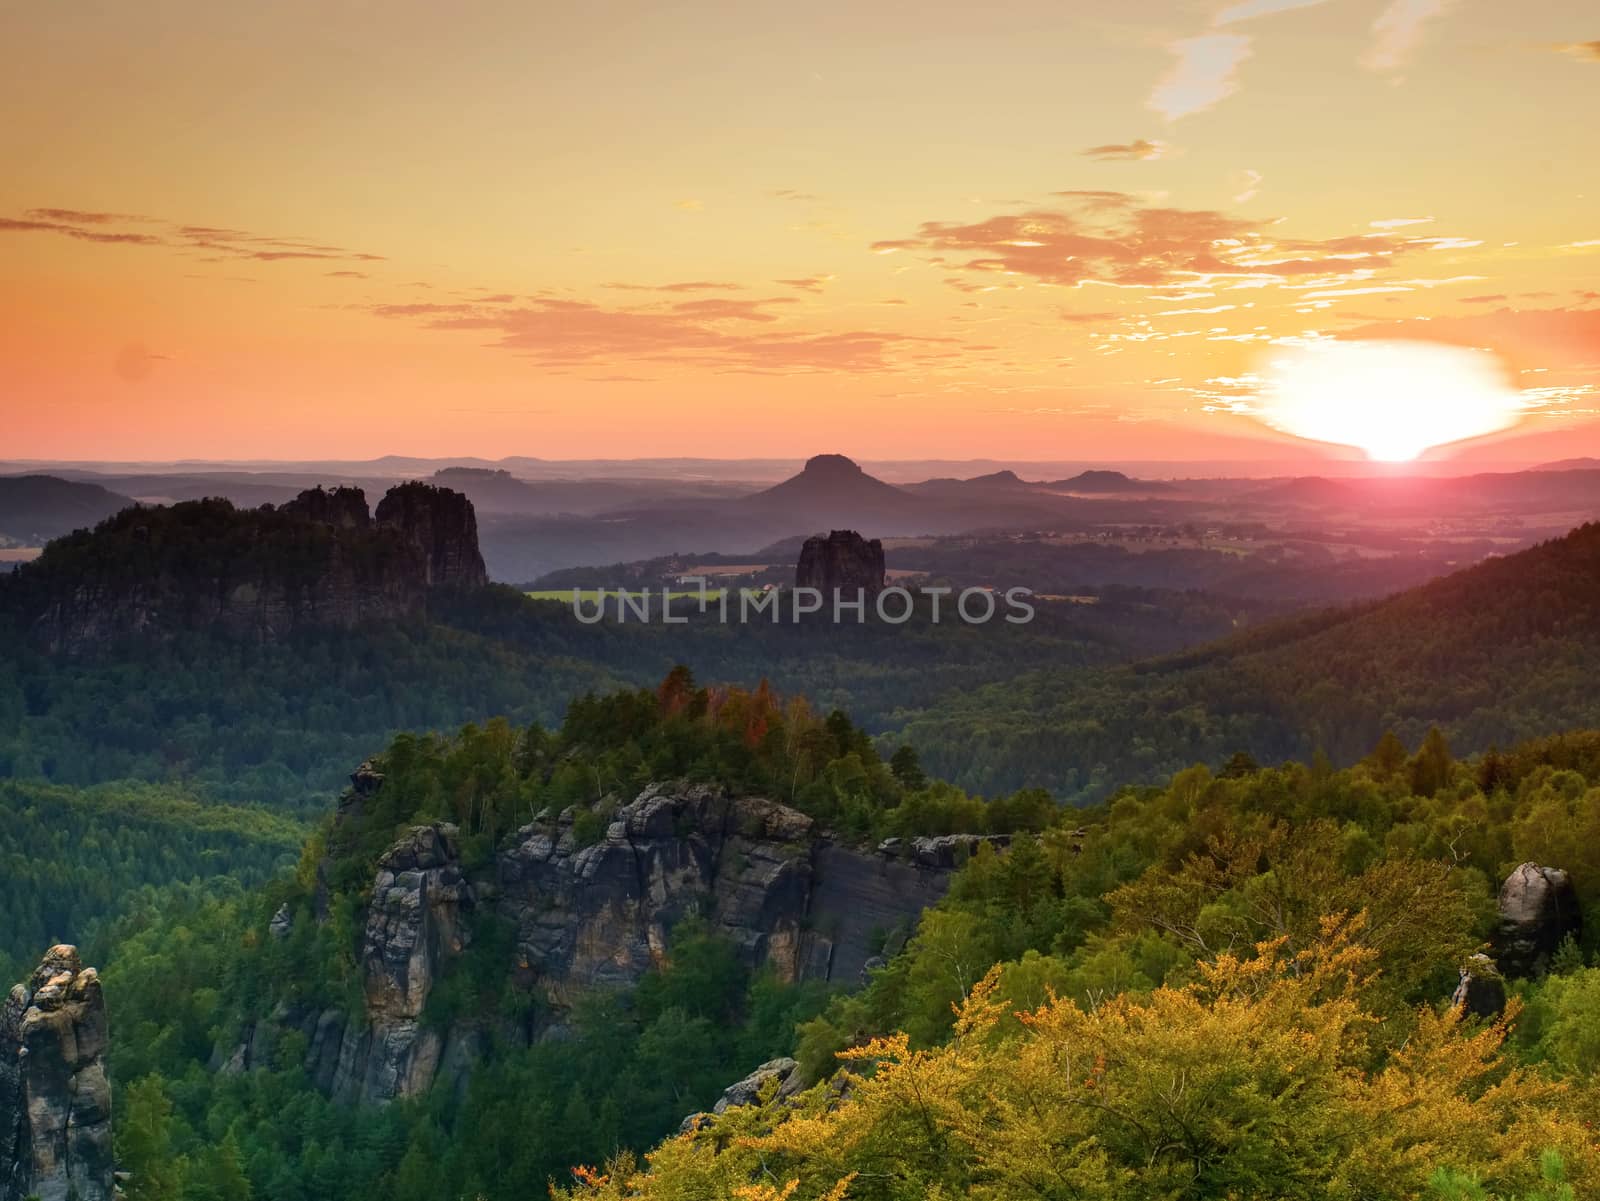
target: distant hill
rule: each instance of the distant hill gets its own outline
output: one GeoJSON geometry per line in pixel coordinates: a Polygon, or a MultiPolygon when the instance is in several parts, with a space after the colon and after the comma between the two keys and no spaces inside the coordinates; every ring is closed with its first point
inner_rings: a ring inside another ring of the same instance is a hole
{"type": "Polygon", "coordinates": [[[897,520],[922,508],[918,499],[906,491],[870,476],[848,457],[837,454],[821,454],[809,459],[800,473],[771,488],[755,493],[738,503],[745,512],[783,514],[796,527],[809,529],[836,525],[869,524],[884,520],[897,520]]]}
{"type": "Polygon", "coordinates": [[[978,495],[1003,496],[1009,493],[1025,493],[1035,487],[1011,470],[1008,469],[968,478],[941,477],[903,486],[905,490],[923,496],[957,499],[978,495]]]}
{"type": "Polygon", "coordinates": [[[1138,480],[1116,470],[1087,470],[1075,476],[1041,485],[1047,489],[1086,494],[1121,494],[1125,493],[1150,494],[1174,491],[1171,485],[1157,481],[1138,480]]]}
{"type": "Polygon", "coordinates": [[[1248,500],[1256,503],[1300,505],[1318,507],[1330,506],[1349,507],[1361,502],[1363,498],[1360,490],[1351,484],[1318,476],[1307,476],[1276,483],[1246,493],[1248,500]]]}
{"type": "Polygon", "coordinates": [[[0,476],[0,544],[38,546],[78,529],[91,527],[115,513],[134,504],[132,499],[95,484],[75,482],[47,475],[0,476]]]}
{"type": "Polygon", "coordinates": [[[1588,457],[1579,457],[1560,460],[1538,465],[1528,470],[1539,472],[1591,471],[1600,469],[1600,458],[1588,457]]]}
{"type": "Polygon", "coordinates": [[[1092,798],[1114,783],[1151,780],[1198,762],[1217,764],[1241,749],[1263,763],[1324,751],[1338,764],[1361,758],[1389,728],[1414,748],[1432,724],[1441,727],[1458,751],[1481,750],[1585,726],[1600,726],[1600,600],[1600,524],[1588,524],[1559,539],[1447,576],[1380,602],[1271,623],[1182,656],[1113,671],[1084,674],[1045,669],[947,702],[900,731],[920,750],[929,768],[990,793],[1024,784],[1051,787],[1067,797],[1092,798]]]}

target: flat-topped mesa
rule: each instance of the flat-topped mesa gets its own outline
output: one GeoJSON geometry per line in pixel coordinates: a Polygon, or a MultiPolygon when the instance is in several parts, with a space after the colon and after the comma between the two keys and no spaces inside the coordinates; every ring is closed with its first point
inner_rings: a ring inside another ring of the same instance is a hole
{"type": "Polygon", "coordinates": [[[13,988],[0,1013],[0,1201],[108,1201],[114,1194],[110,1087],[105,1065],[108,1025],[102,990],[95,969],[83,967],[75,946],[53,946],[26,983],[13,988]]]}
{"type": "Polygon", "coordinates": [[[480,551],[474,506],[466,496],[450,489],[413,481],[390,489],[376,509],[376,524],[399,529],[423,552],[427,586],[435,588],[475,588],[487,584],[486,567],[480,551]]]}
{"type": "Polygon", "coordinates": [[[872,598],[884,589],[886,578],[885,558],[882,543],[877,539],[868,540],[854,530],[833,530],[829,535],[808,538],[802,548],[796,569],[796,588],[814,588],[830,601],[836,595],[846,599],[854,599],[859,591],[872,598]]]}

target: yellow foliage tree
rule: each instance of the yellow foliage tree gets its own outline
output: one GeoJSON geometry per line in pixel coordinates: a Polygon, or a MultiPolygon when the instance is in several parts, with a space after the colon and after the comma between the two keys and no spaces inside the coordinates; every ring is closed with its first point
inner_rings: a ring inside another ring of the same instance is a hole
{"type": "Polygon", "coordinates": [[[851,1068],[793,1102],[732,1110],[707,1126],[661,1145],[640,1164],[625,1157],[563,1196],[578,1201],[926,1201],[930,1199],[1125,1201],[1204,1199],[1299,1201],[1432,1198],[1441,1169],[1475,1181],[1485,1197],[1531,1198],[1542,1185],[1541,1156],[1559,1155],[1580,1196],[1600,1188],[1600,1149],[1569,1106],[1565,1087],[1512,1065],[1503,1055],[1504,1023],[1482,1029],[1427,1009],[1410,1016],[1410,1038],[1373,1068],[1375,1046],[1399,1041],[1374,1035],[1387,1019],[1372,1009],[1375,952],[1357,942],[1363,919],[1324,919],[1314,945],[1290,953],[1283,938],[1259,945],[1250,957],[1225,953],[1198,965],[1192,984],[1110,1000],[1089,1010],[1057,997],[1011,1022],[997,997],[998,967],[969,990],[947,1045],[921,1050],[897,1033],[843,1054],[851,1068]]]}

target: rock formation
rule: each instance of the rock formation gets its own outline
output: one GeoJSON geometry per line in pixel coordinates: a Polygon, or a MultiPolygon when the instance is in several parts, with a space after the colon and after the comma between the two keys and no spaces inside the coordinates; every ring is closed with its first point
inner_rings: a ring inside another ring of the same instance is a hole
{"type": "Polygon", "coordinates": [[[851,601],[862,591],[869,597],[875,596],[885,588],[886,575],[884,551],[880,539],[867,540],[853,530],[834,530],[827,537],[817,536],[808,538],[804,544],[796,567],[795,587],[816,588],[829,603],[836,594],[851,601]]]}
{"type": "Polygon", "coordinates": [[[769,1084],[776,1083],[771,1100],[781,1102],[793,1096],[801,1090],[802,1082],[798,1069],[798,1062],[792,1058],[783,1057],[764,1063],[744,1078],[727,1087],[713,1107],[711,1114],[696,1113],[686,1116],[680,1125],[680,1133],[694,1130],[711,1116],[725,1113],[728,1109],[756,1104],[769,1084]]]}
{"type": "Polygon", "coordinates": [[[1451,999],[1452,1006],[1461,1008],[1464,1016],[1493,1020],[1504,1011],[1507,995],[1504,979],[1487,955],[1478,954],[1471,957],[1468,963],[1460,969],[1458,985],[1451,999]]]}
{"type": "Polygon", "coordinates": [[[354,487],[339,487],[329,491],[319,486],[299,494],[296,498],[281,505],[277,511],[343,529],[367,529],[372,522],[364,492],[354,487]]]}
{"type": "Polygon", "coordinates": [[[1499,924],[1494,942],[1497,962],[1504,976],[1516,978],[1542,974],[1548,967],[1550,958],[1568,936],[1577,937],[1581,930],[1581,914],[1574,890],[1566,871],[1529,862],[1521,864],[1508,876],[1499,893],[1499,924]]]}
{"type": "Polygon", "coordinates": [[[0,1016],[0,1201],[69,1201],[106,1201],[114,1195],[110,1092],[104,1060],[108,1028],[101,988],[95,969],[82,967],[76,947],[52,947],[26,984],[13,988],[0,1016]]]}
{"type": "Polygon", "coordinates": [[[185,631],[205,630],[266,643],[305,628],[350,628],[365,622],[412,619],[425,612],[430,589],[481,586],[486,580],[471,503],[448,489],[407,484],[387,494],[373,523],[360,489],[310,490],[277,509],[242,510],[220,499],[125,510],[97,527],[59,540],[0,585],[0,607],[20,615],[46,649],[70,654],[123,636],[164,637],[185,631]]]}
{"type": "Polygon", "coordinates": [[[475,511],[471,501],[456,491],[413,481],[391,489],[377,507],[376,523],[399,530],[423,553],[427,586],[454,588],[482,587],[487,581],[486,568],[480,551],[475,511]]]}
{"type": "MultiPolygon", "coordinates": [[[[777,802],[697,785],[652,785],[616,812],[600,840],[583,845],[573,809],[537,820],[508,837],[491,864],[471,874],[463,871],[455,828],[441,823],[414,827],[379,858],[362,940],[363,1011],[281,1009],[246,1031],[240,1043],[218,1055],[220,1069],[244,1071],[270,1062],[281,1030],[296,1029],[306,1037],[304,1068],[321,1090],[345,1102],[378,1103],[462,1083],[490,1034],[476,1017],[445,1024],[428,1018],[429,999],[456,957],[469,952],[471,913],[504,923],[512,939],[511,959],[499,966],[517,987],[541,997],[540,1017],[526,1024],[494,1025],[496,1035],[524,1042],[560,1034],[565,1009],[589,990],[627,988],[665,960],[674,926],[694,915],[735,945],[747,966],[768,968],[786,981],[815,980],[855,987],[878,953],[901,945],[923,910],[945,894],[951,871],[983,840],[974,836],[889,841],[874,851],[843,846],[817,831],[811,818],[777,802]]],[[[339,821],[355,820],[383,786],[382,774],[363,764],[341,802],[339,821]]]]}

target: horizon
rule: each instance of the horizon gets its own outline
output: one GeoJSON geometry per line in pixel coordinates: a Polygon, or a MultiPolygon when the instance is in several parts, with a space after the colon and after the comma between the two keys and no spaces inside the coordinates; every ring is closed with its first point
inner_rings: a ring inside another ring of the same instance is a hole
{"type": "Polygon", "coordinates": [[[1092,461],[1277,459],[1302,453],[1282,429],[1329,430],[1271,402],[1274,363],[1293,352],[1398,340],[1466,356],[1505,411],[1462,423],[1455,397],[1406,388],[1376,404],[1410,426],[1401,437],[1340,433],[1392,457],[1489,431],[1531,463],[1600,451],[1594,404],[1600,325],[1599,163],[1581,151],[1600,67],[1588,5],[1556,0],[1506,7],[1256,0],[1212,7],[1162,2],[1131,18],[1104,0],[1067,10],[1030,0],[983,11],[934,5],[916,23],[831,3],[796,18],[716,1],[669,15],[631,0],[614,11],[541,12],[493,0],[440,19],[431,5],[396,4],[375,24],[361,6],[228,9],[180,0],[157,21],[109,7],[94,21],[43,7],[19,15],[4,93],[14,110],[51,114],[0,131],[12,175],[0,218],[1,345],[11,454],[36,460],[351,458],[374,440],[414,457],[451,449],[491,459],[516,444],[550,459],[784,456],[796,438],[851,447],[864,460],[976,457],[1092,461]]]}

